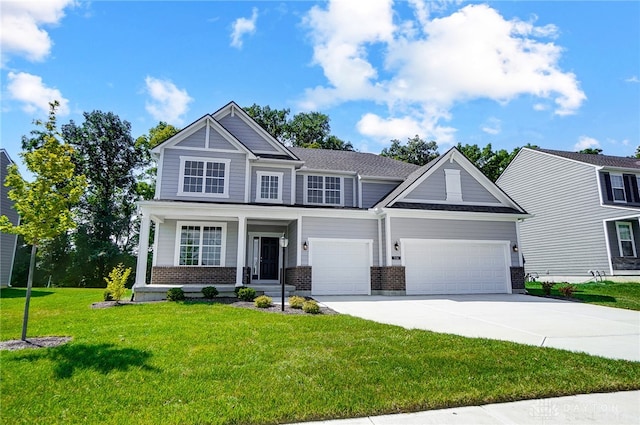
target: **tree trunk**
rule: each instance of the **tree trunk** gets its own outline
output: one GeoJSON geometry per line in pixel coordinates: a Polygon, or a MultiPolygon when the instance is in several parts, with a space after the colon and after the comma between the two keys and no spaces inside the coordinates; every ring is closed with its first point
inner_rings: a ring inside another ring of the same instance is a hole
{"type": "Polygon", "coordinates": [[[32,246],[30,264],[28,277],[27,288],[23,321],[21,341],[26,341],[28,318],[29,308],[33,278],[35,271],[35,265],[37,245],[33,244],[32,246]]]}

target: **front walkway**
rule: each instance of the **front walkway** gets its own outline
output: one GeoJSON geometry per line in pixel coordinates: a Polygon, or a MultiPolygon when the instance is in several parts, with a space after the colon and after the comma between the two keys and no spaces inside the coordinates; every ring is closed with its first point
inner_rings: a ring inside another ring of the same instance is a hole
{"type": "Polygon", "coordinates": [[[472,337],[480,337],[511,341],[525,344],[586,352],[590,354],[616,359],[640,361],[640,312],[566,301],[523,295],[496,294],[490,295],[406,296],[399,297],[377,296],[314,296],[319,302],[336,311],[370,320],[399,326],[472,337]]]}

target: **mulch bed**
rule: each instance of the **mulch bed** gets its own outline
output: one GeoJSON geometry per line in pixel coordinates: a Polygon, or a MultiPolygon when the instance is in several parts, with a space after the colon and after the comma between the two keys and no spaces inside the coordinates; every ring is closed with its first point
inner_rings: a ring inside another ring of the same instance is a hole
{"type": "Polygon", "coordinates": [[[64,344],[68,342],[73,338],[69,337],[59,337],[53,336],[51,337],[45,337],[29,338],[25,341],[19,340],[0,341],[0,350],[7,350],[11,351],[25,349],[32,349],[56,347],[64,344]]]}

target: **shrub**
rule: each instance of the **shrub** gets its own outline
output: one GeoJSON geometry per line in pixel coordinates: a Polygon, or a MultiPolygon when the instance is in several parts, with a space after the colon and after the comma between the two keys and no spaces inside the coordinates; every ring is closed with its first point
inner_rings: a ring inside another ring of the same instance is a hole
{"type": "Polygon", "coordinates": [[[540,282],[543,292],[544,295],[548,296],[551,294],[551,290],[552,288],[555,284],[555,282],[551,282],[545,281],[544,282],[540,282]]]}
{"type": "Polygon", "coordinates": [[[204,298],[208,299],[212,299],[216,297],[219,293],[219,292],[216,287],[212,286],[208,286],[203,288],[202,287],[202,291],[204,298]]]}
{"type": "Polygon", "coordinates": [[[305,301],[302,306],[303,311],[307,313],[314,314],[319,314],[320,312],[320,308],[317,302],[313,300],[308,300],[310,301],[305,301]]]}
{"type": "MultiPolygon", "coordinates": [[[[115,266],[109,274],[109,276],[104,278],[107,284],[107,288],[105,292],[108,291],[110,294],[112,300],[120,301],[126,290],[125,285],[131,273],[132,269],[128,268],[125,269],[122,263],[115,266]]],[[[106,293],[105,295],[105,301],[106,299],[106,293]]]]}
{"type": "Polygon", "coordinates": [[[242,287],[244,288],[239,289],[237,293],[237,295],[240,300],[252,302],[256,297],[256,293],[255,289],[247,287],[242,287]]]}
{"type": "Polygon", "coordinates": [[[234,288],[234,292],[237,297],[239,292],[242,289],[247,288],[244,286],[237,286],[234,288]]]}
{"type": "Polygon", "coordinates": [[[181,301],[185,299],[185,295],[183,290],[180,288],[172,288],[168,290],[167,295],[167,300],[172,301],[181,301]]]}
{"type": "Polygon", "coordinates": [[[254,303],[256,307],[261,308],[267,308],[271,306],[272,304],[272,298],[268,296],[264,295],[263,295],[256,298],[255,297],[254,303]]]}
{"type": "Polygon", "coordinates": [[[559,292],[564,296],[567,298],[572,298],[574,293],[577,291],[577,287],[574,285],[570,284],[566,284],[558,288],[559,292]]]}
{"type": "Polygon", "coordinates": [[[111,293],[108,289],[105,289],[104,293],[103,294],[104,301],[113,301],[113,297],[111,293]]]}
{"type": "Polygon", "coordinates": [[[305,301],[306,301],[304,297],[298,296],[292,296],[288,298],[289,305],[290,307],[296,309],[302,309],[302,307],[305,301]]]}

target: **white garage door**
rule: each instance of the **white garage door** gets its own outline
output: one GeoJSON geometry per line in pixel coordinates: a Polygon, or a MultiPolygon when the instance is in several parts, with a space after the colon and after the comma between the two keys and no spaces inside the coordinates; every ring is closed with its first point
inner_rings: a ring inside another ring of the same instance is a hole
{"type": "Polygon", "coordinates": [[[309,263],[312,269],[312,295],[337,295],[370,294],[370,267],[372,263],[372,240],[338,239],[317,239],[309,238],[309,263]]]}
{"type": "Polygon", "coordinates": [[[405,239],[401,241],[403,262],[405,266],[406,282],[406,293],[411,295],[424,294],[465,294],[488,293],[510,293],[509,250],[509,241],[461,241],[405,239]]]}

